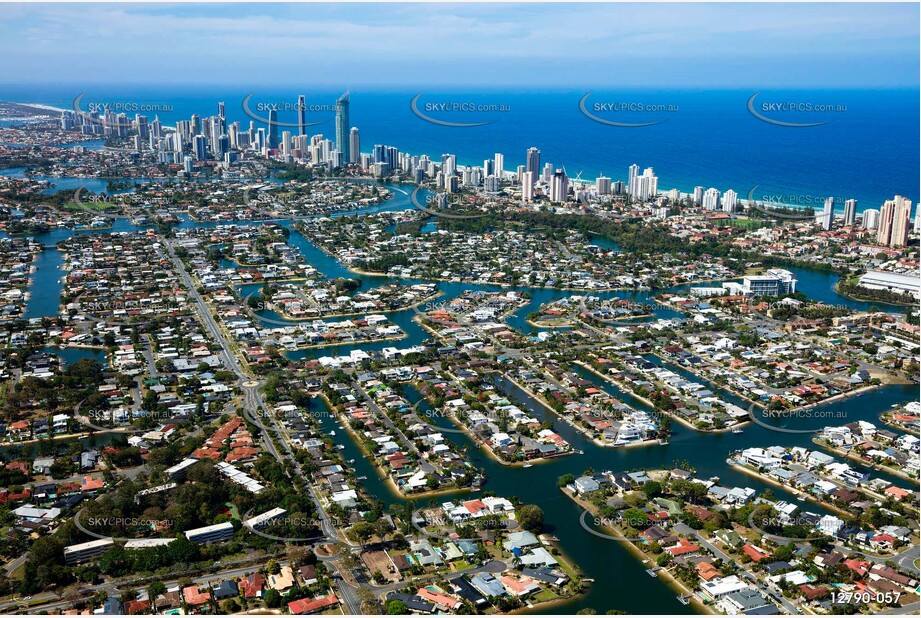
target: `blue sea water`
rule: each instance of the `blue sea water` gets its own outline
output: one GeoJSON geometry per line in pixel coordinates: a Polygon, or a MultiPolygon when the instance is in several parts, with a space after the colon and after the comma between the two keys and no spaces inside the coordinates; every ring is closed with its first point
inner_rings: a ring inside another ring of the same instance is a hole
{"type": "MultiPolygon", "coordinates": [[[[370,152],[374,144],[390,144],[406,152],[440,158],[441,153],[456,153],[459,163],[479,165],[497,152],[504,153],[506,171],[525,163],[526,148],[536,145],[541,151],[541,161],[565,168],[570,176],[591,180],[601,174],[625,181],[629,164],[654,167],[662,192],[675,187],[689,193],[695,185],[735,190],[743,200],[755,186],[754,198],[820,205],[826,196],[836,197],[836,210],[842,210],[844,198],[858,199],[858,211],[877,207],[897,193],[917,202],[919,195],[919,141],[918,89],[760,91],[754,108],[765,117],[793,123],[827,122],[819,126],[794,128],[767,123],[755,117],[746,106],[754,90],[595,90],[585,102],[586,110],[603,119],[629,123],[659,122],[645,127],[615,127],[592,120],[580,111],[580,100],[591,90],[483,90],[433,91],[421,89],[400,92],[352,88],[350,124],[359,127],[363,152],[370,152]],[[771,110],[771,103],[830,105],[838,111],[822,112],[771,110]],[[666,105],[666,112],[606,111],[604,104],[666,105]],[[413,113],[409,103],[418,94],[417,110],[432,118],[452,123],[490,123],[473,127],[448,127],[427,122],[413,113]],[[442,111],[440,105],[494,105],[491,111],[442,111]]],[[[254,92],[246,87],[192,88],[185,86],[35,86],[0,84],[0,100],[37,102],[72,109],[79,94],[81,110],[100,103],[159,106],[161,111],[143,111],[151,120],[157,114],[167,126],[196,113],[203,117],[217,114],[217,101],[225,101],[228,121],[240,121],[245,128],[251,119],[243,109],[243,99],[250,94],[249,107],[255,116],[266,118],[268,105],[281,104],[279,122],[294,123],[297,94],[306,94],[308,104],[322,108],[308,111],[308,121],[321,123],[307,130],[335,140],[332,107],[338,92],[285,88],[254,92]]]]}

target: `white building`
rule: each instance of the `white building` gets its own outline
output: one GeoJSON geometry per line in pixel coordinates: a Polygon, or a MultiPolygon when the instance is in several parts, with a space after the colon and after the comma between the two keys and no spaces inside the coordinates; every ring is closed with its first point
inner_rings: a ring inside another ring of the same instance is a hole
{"type": "Polygon", "coordinates": [[[870,270],[860,278],[859,285],[868,289],[883,290],[887,290],[906,294],[910,294],[916,299],[921,298],[921,279],[916,275],[911,275],[882,271],[870,270]]]}

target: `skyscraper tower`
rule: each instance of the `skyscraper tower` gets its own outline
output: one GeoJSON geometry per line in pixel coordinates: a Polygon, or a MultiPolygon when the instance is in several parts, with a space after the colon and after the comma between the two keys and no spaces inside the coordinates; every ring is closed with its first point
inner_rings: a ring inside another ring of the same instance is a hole
{"type": "Polygon", "coordinates": [[[910,218],[912,203],[908,198],[896,195],[894,199],[885,203],[888,204],[892,201],[891,216],[891,231],[888,245],[891,247],[903,247],[907,245],[909,232],[911,227],[910,218]]]}
{"type": "Polygon", "coordinates": [[[306,99],[305,95],[299,95],[297,102],[298,133],[298,135],[307,135],[306,120],[306,99]]]}
{"type": "Polygon", "coordinates": [[[629,195],[633,196],[635,192],[635,180],[639,175],[639,165],[635,164],[631,164],[628,169],[628,173],[627,190],[629,195]]]}
{"type": "Polygon", "coordinates": [[[857,200],[853,199],[849,199],[845,201],[844,221],[844,225],[847,227],[854,226],[856,222],[856,210],[857,200]]]}
{"type": "Polygon", "coordinates": [[[536,173],[528,171],[523,174],[522,185],[522,201],[529,202],[533,201],[533,197],[535,180],[534,180],[536,173]]]}
{"type": "Polygon", "coordinates": [[[535,181],[540,172],[540,151],[537,147],[532,147],[527,150],[526,161],[526,172],[533,172],[532,179],[535,181]]]}
{"type": "Polygon", "coordinates": [[[500,181],[504,179],[504,155],[500,153],[495,153],[494,158],[494,168],[493,173],[500,181]]]}
{"type": "Polygon", "coordinates": [[[278,147],[279,142],[278,125],[277,110],[271,109],[268,113],[268,148],[273,149],[278,147]]]}
{"type": "Polygon", "coordinates": [[[351,161],[349,142],[349,132],[350,128],[349,115],[349,92],[348,90],[336,101],[335,108],[336,112],[335,125],[336,147],[342,154],[344,161],[351,161]]]}
{"type": "Polygon", "coordinates": [[[349,142],[349,155],[348,163],[353,164],[359,163],[360,159],[360,137],[358,127],[352,127],[350,131],[349,142]]]}
{"type": "Polygon", "coordinates": [[[830,197],[825,200],[824,204],[823,211],[819,218],[819,223],[824,230],[832,230],[834,219],[834,197],[830,197]]]}
{"type": "Polygon", "coordinates": [[[563,169],[557,169],[551,179],[550,188],[550,202],[561,203],[568,201],[569,181],[568,177],[563,169]]]}
{"type": "Polygon", "coordinates": [[[218,102],[218,114],[220,130],[219,129],[219,134],[225,134],[227,126],[226,123],[225,104],[224,102],[218,102]]]}

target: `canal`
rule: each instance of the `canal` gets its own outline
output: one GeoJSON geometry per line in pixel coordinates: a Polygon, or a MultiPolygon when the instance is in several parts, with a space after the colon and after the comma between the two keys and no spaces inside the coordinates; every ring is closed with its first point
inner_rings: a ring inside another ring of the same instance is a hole
{"type": "MultiPolygon", "coordinates": [[[[693,609],[678,602],[676,589],[646,573],[646,569],[623,543],[602,540],[583,530],[579,522],[582,511],[557,488],[557,479],[564,474],[582,475],[587,469],[625,471],[690,465],[701,478],[719,477],[721,484],[747,486],[760,491],[769,488],[788,501],[796,498],[777,486],[770,486],[725,464],[728,453],[740,449],[775,445],[814,448],[810,434],[785,434],[756,424],[748,424],[742,433],[701,433],[673,422],[670,443],[616,449],[599,447],[511,383],[500,380],[495,384],[509,399],[538,418],[551,420],[555,429],[580,453],[561,457],[526,468],[504,466],[485,454],[465,433],[456,431],[451,421],[435,415],[431,422],[445,430],[446,437],[465,450],[469,461],[486,473],[485,491],[539,505],[545,513],[546,532],[559,538],[559,546],[594,583],[586,594],[573,601],[541,609],[542,613],[571,614],[588,606],[602,613],[612,608],[634,613],[690,613],[693,609]]],[[[76,232],[57,229],[35,237],[49,248],[35,259],[36,270],[26,311],[27,318],[57,315],[61,289],[62,259],[54,244],[76,232]]],[[[386,505],[401,501],[363,454],[345,428],[332,416],[321,398],[312,401],[310,411],[319,419],[322,430],[333,437],[368,492],[386,505]]],[[[878,415],[892,405],[917,398],[917,386],[888,385],[867,394],[826,404],[842,414],[840,423],[864,420],[878,424],[878,415]]],[[[542,304],[574,294],[566,291],[439,282],[440,301],[452,299],[466,290],[502,291],[515,288],[530,293],[530,302],[507,319],[510,325],[525,332],[535,331],[523,319],[542,304]]],[[[347,277],[360,279],[365,290],[389,280],[386,276],[355,275],[290,227],[289,221],[282,221],[292,231],[289,240],[326,278],[347,277]]],[[[841,297],[832,289],[837,275],[797,268],[798,289],[812,298],[857,309],[867,309],[870,304],[841,297]]],[[[430,336],[413,320],[413,309],[387,314],[390,319],[408,334],[402,341],[360,345],[365,350],[395,345],[401,348],[419,343],[430,336]]],[[[394,198],[359,212],[379,212],[411,209],[410,188],[390,185],[394,198]]],[[[645,404],[584,369],[575,366],[574,371],[618,399],[641,409],[645,404]]],[[[351,345],[288,353],[291,360],[349,353],[351,345]]],[[[594,294],[603,298],[628,298],[638,302],[652,302],[650,292],[610,292],[594,294]]],[[[814,428],[798,418],[776,418],[764,421],[780,427],[814,428]]],[[[416,390],[408,387],[404,396],[423,413],[429,409],[416,390]]],[[[124,219],[116,219],[114,232],[139,229],[124,219]]],[[[76,352],[58,352],[67,363],[93,352],[76,352]]],[[[598,237],[591,240],[606,250],[618,250],[615,244],[598,237]]],[[[48,178],[59,189],[73,188],[67,179],[48,178]]],[[[182,216],[179,227],[211,226],[216,224],[198,224],[182,216]]],[[[659,309],[653,319],[678,315],[672,311],[659,309]]],[[[240,287],[243,296],[258,289],[258,285],[240,287]]],[[[825,512],[816,505],[807,504],[804,510],[825,512]]],[[[277,315],[263,311],[263,317],[278,319],[277,315]]],[[[888,311],[899,312],[899,308],[880,306],[888,311]]],[[[813,420],[816,429],[823,423],[813,420]]],[[[733,399],[722,391],[719,396],[733,399]]]]}

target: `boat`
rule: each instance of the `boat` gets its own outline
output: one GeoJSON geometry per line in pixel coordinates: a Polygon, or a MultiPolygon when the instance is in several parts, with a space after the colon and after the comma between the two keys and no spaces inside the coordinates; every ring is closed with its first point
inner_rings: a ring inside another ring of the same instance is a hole
{"type": "Polygon", "coordinates": [[[367,480],[368,477],[366,476],[361,476],[357,477],[357,480],[367,480]]]}
{"type": "Polygon", "coordinates": [[[345,446],[341,444],[337,445],[336,448],[340,450],[344,450],[345,446]]]}
{"type": "Polygon", "coordinates": [[[329,433],[330,436],[335,436],[336,434],[337,433],[333,430],[330,430],[329,433]]]}
{"type": "Polygon", "coordinates": [[[353,459],[348,460],[348,463],[353,464],[355,461],[354,457],[353,459]]]}
{"type": "Polygon", "coordinates": [[[522,468],[529,468],[533,467],[533,464],[528,463],[528,464],[523,465],[522,468]]]}
{"type": "Polygon", "coordinates": [[[739,428],[735,428],[737,429],[733,429],[732,432],[734,434],[742,434],[743,432],[743,430],[739,428]]]}

